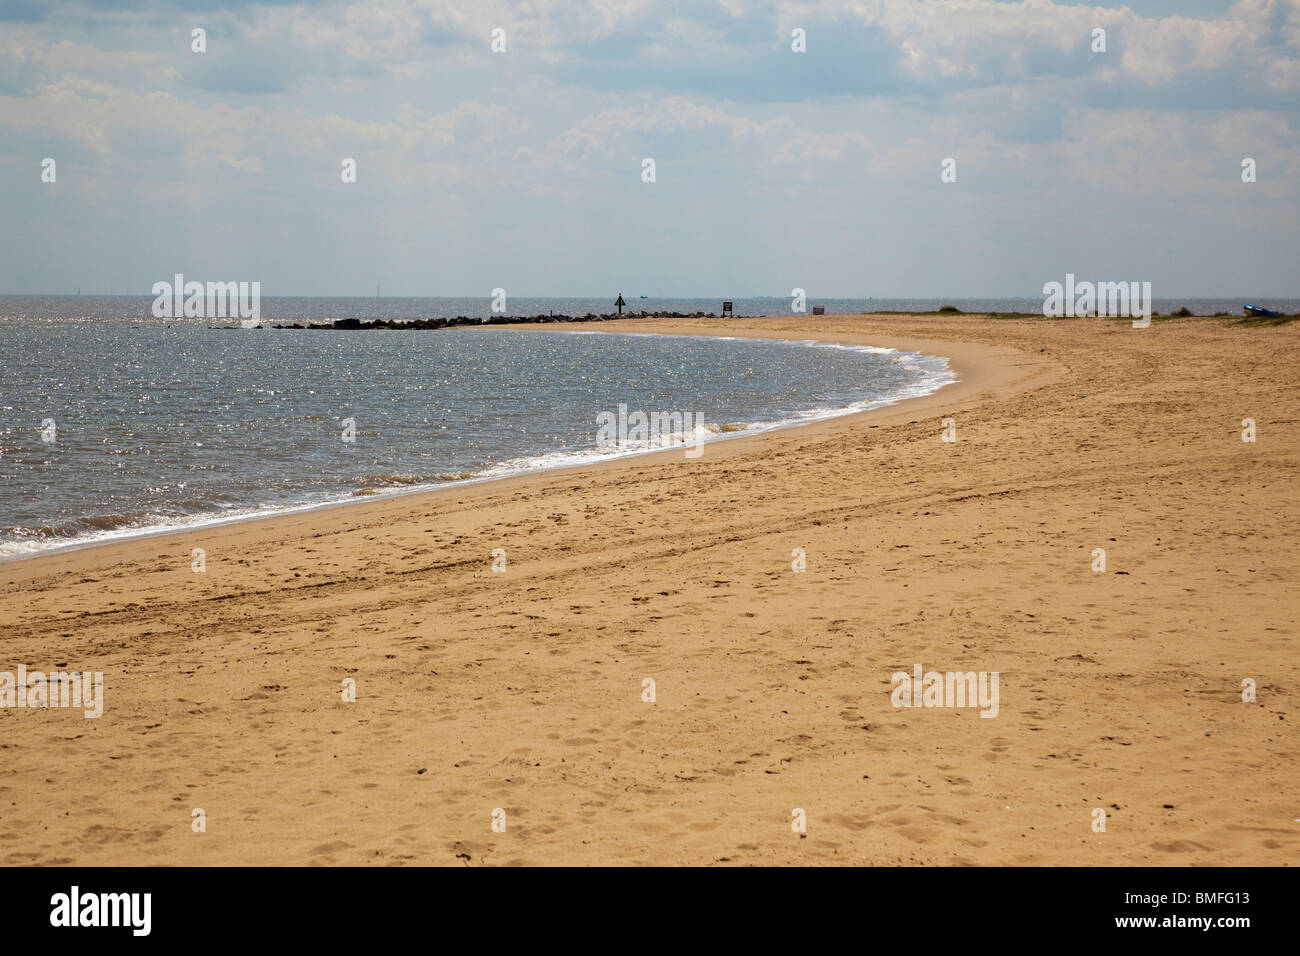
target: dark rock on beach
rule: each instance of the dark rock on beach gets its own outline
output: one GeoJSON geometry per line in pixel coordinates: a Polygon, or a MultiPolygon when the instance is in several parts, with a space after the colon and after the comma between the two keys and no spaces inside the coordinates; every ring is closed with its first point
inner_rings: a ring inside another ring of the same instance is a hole
{"type": "Polygon", "coordinates": [[[715,317],[713,313],[643,312],[622,314],[587,314],[580,316],[557,315],[553,314],[529,316],[509,316],[497,315],[485,318],[462,316],[450,318],[404,319],[386,319],[364,320],[356,318],[345,318],[324,322],[281,324],[272,327],[280,329],[340,330],[432,330],[471,325],[508,325],[546,323],[566,323],[600,321],[637,318],[690,318],[715,317]]]}

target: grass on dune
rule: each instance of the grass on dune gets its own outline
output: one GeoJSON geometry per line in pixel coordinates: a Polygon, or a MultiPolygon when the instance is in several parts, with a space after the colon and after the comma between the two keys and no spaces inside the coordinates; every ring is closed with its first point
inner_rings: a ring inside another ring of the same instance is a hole
{"type": "MultiPolygon", "coordinates": [[[[946,316],[956,314],[968,318],[985,318],[997,320],[1025,320],[1064,321],[1099,318],[1095,316],[1049,317],[1041,313],[997,312],[984,313],[962,312],[952,307],[945,307],[935,312],[922,312],[887,310],[859,313],[864,316],[946,316]]],[[[1258,316],[1241,316],[1223,312],[1216,313],[1212,316],[1195,314],[1185,307],[1174,312],[1166,314],[1152,313],[1151,321],[1163,323],[1183,319],[1227,319],[1229,325],[1247,327],[1268,327],[1285,325],[1300,319],[1300,315],[1280,315],[1276,317],[1258,316]]],[[[1111,317],[1101,316],[1109,321],[1128,324],[1133,320],[1129,317],[1111,317]]]]}
{"type": "Polygon", "coordinates": [[[1280,315],[1275,317],[1263,316],[1249,316],[1237,319],[1229,324],[1236,326],[1254,327],[1267,326],[1278,326],[1285,325],[1300,319],[1300,315],[1294,314],[1290,315],[1280,315]]]}

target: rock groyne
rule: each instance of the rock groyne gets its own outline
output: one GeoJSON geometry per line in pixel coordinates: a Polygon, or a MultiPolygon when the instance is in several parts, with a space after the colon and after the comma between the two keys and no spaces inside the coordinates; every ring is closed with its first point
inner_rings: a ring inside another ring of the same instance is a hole
{"type": "Polygon", "coordinates": [[[276,324],[270,327],[287,329],[338,330],[365,330],[374,329],[397,330],[432,330],[462,326],[530,324],[539,323],[575,323],[637,318],[715,318],[715,313],[646,312],[621,314],[588,314],[577,316],[551,314],[530,316],[508,316],[498,315],[485,318],[462,316],[451,318],[405,319],[379,319],[367,320],[355,318],[346,318],[323,322],[276,324]]]}

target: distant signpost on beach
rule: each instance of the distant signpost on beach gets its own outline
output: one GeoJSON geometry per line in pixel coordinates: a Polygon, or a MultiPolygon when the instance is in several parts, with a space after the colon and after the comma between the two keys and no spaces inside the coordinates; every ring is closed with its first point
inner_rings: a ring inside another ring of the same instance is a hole
{"type": "Polygon", "coordinates": [[[622,309],[626,304],[620,292],[617,298],[616,305],[618,309],[618,313],[621,317],[622,309]]]}
{"type": "Polygon", "coordinates": [[[733,301],[724,301],[722,307],[722,316],[725,317],[730,315],[734,318],[733,305],[733,301]]]}

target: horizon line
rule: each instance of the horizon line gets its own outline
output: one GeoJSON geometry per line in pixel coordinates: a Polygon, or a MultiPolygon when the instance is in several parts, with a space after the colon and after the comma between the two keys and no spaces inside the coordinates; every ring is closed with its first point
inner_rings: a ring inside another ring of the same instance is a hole
{"type": "MultiPolygon", "coordinates": [[[[971,295],[948,293],[925,295],[844,295],[806,296],[806,302],[844,300],[848,301],[958,299],[973,300],[1032,299],[1043,298],[1043,292],[1028,294],[971,295]]],[[[492,294],[459,295],[455,294],[374,295],[270,293],[261,298],[352,299],[373,301],[379,299],[477,299],[492,300],[492,294]]],[[[645,300],[727,300],[728,295],[735,300],[756,299],[790,299],[791,295],[725,293],[708,295],[690,294],[665,294],[638,296],[634,301],[645,300]]],[[[157,299],[153,293],[79,291],[73,292],[0,292],[0,297],[60,297],[75,298],[88,296],[157,299]]],[[[1163,299],[1286,299],[1300,298],[1300,292],[1282,294],[1262,293],[1243,294],[1221,293],[1206,295],[1160,294],[1152,297],[1163,299]]],[[[569,294],[551,295],[509,294],[508,299],[614,299],[623,293],[616,292],[594,295],[569,294]]]]}

